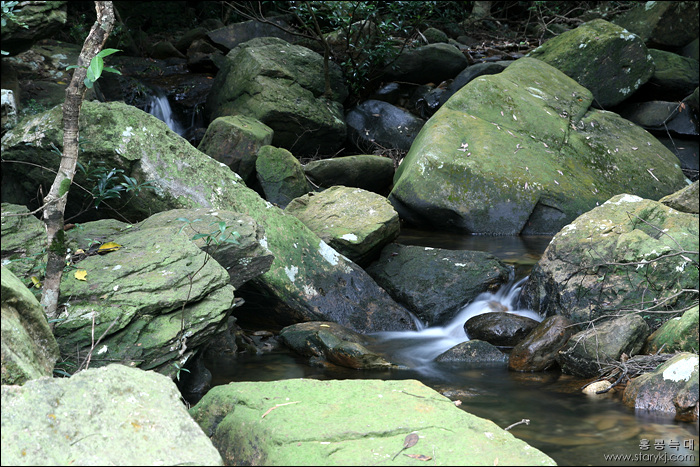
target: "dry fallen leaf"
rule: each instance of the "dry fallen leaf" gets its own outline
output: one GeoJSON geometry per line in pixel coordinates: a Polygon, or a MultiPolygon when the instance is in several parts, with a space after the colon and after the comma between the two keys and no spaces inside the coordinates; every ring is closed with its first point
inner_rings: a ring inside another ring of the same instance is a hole
{"type": "Polygon", "coordinates": [[[80,269],[75,271],[74,276],[77,280],[86,281],[87,271],[83,269],[80,269]]]}
{"type": "Polygon", "coordinates": [[[407,457],[413,458],[422,461],[428,461],[432,459],[432,457],[420,454],[408,454],[407,457]]]}

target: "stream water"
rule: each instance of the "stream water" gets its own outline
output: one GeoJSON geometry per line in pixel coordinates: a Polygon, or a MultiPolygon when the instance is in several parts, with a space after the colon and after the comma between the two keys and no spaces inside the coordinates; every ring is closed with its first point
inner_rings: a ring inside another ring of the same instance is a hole
{"type": "MultiPolygon", "coordinates": [[[[213,375],[212,386],[237,381],[271,381],[295,378],[332,379],[417,379],[453,400],[461,400],[461,409],[492,421],[503,428],[527,418],[531,423],[514,426],[509,432],[549,455],[560,465],[698,465],[698,423],[675,422],[671,415],[638,411],[622,406],[618,395],[590,397],[583,394],[580,388],[589,381],[562,374],[558,371],[539,373],[523,373],[509,372],[504,364],[465,365],[433,362],[433,358],[454,345],[467,340],[461,326],[468,317],[484,312],[488,301],[495,300],[514,308],[521,283],[552,237],[499,237],[467,236],[403,229],[399,243],[454,249],[466,249],[488,251],[515,267],[517,281],[495,294],[484,294],[461,311],[459,317],[445,326],[410,332],[377,334],[378,342],[373,349],[391,356],[390,360],[407,365],[407,370],[375,371],[311,367],[306,360],[281,347],[273,351],[257,355],[240,355],[204,362],[213,375]],[[648,449],[643,448],[648,440],[648,449]]],[[[530,310],[514,310],[519,314],[536,317],[530,310]]]]}

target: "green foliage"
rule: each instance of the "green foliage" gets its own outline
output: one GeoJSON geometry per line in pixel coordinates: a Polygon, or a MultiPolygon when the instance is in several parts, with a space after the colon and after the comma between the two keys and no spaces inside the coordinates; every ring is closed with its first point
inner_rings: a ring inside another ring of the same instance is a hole
{"type": "MultiPolygon", "coordinates": [[[[204,239],[207,246],[212,245],[220,245],[224,243],[239,244],[238,238],[241,236],[237,231],[235,231],[223,221],[218,222],[213,222],[209,224],[217,227],[214,230],[208,233],[197,233],[190,239],[193,241],[201,239],[204,239]]],[[[191,225],[196,222],[201,222],[201,219],[195,219],[191,221],[185,218],[178,218],[175,220],[186,222],[177,233],[181,233],[187,225],[191,225]]]]}
{"type": "Polygon", "coordinates": [[[339,1],[337,2],[294,2],[290,9],[302,23],[302,28],[313,35],[318,35],[314,25],[319,24],[325,41],[331,45],[333,57],[342,68],[352,94],[359,96],[372,79],[379,75],[383,67],[391,63],[411,41],[419,26],[423,25],[434,11],[437,2],[414,2],[410,1],[382,2],[339,1]]]}
{"type": "Polygon", "coordinates": [[[121,198],[122,193],[132,193],[138,195],[142,189],[156,189],[148,182],[139,183],[136,179],[125,174],[124,170],[115,168],[107,169],[101,161],[93,165],[90,161],[85,165],[78,162],[78,169],[82,171],[88,182],[94,183],[90,191],[93,197],[95,205],[95,209],[98,209],[100,204],[104,201],[110,199],[121,198]]]}
{"type": "MultiPolygon", "coordinates": [[[[91,61],[89,66],[80,66],[87,69],[87,75],[84,81],[87,88],[91,89],[96,81],[99,79],[103,71],[106,71],[122,75],[121,72],[113,68],[104,66],[104,60],[103,58],[120,51],[119,49],[104,49],[97,54],[91,61]]],[[[80,67],[77,65],[71,65],[66,68],[66,70],[80,67]]]]}
{"type": "Polygon", "coordinates": [[[177,362],[174,362],[173,365],[177,371],[176,374],[176,378],[179,382],[180,378],[180,374],[182,370],[183,371],[190,373],[190,370],[180,366],[177,362]]]}

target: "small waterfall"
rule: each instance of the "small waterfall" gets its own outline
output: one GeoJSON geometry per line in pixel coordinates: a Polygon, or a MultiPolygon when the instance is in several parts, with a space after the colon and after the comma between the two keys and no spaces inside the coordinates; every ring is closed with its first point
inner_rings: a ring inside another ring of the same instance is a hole
{"type": "Polygon", "coordinates": [[[158,91],[155,95],[151,96],[146,106],[146,111],[150,114],[156,117],[167,124],[169,128],[181,136],[184,136],[187,130],[177,121],[171,108],[168,99],[166,95],[158,91]]]}
{"type": "Polygon", "coordinates": [[[417,370],[429,370],[430,363],[439,355],[454,346],[469,340],[463,328],[465,322],[472,317],[489,312],[507,310],[508,312],[541,321],[542,317],[537,313],[531,310],[515,310],[522,286],[527,279],[526,277],[517,282],[508,284],[495,293],[486,292],[481,294],[470,304],[462,308],[450,322],[443,326],[436,326],[413,331],[382,332],[373,334],[378,340],[382,351],[394,357],[398,363],[404,364],[417,370]]]}

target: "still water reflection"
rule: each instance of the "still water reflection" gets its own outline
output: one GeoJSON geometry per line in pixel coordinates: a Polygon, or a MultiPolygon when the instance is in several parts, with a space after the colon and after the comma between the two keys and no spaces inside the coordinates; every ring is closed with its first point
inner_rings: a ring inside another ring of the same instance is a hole
{"type": "MultiPolygon", "coordinates": [[[[385,337],[377,349],[401,361],[410,369],[377,371],[311,367],[306,360],[282,348],[260,355],[241,355],[204,362],[213,375],[212,385],[226,384],[233,381],[270,381],[294,378],[333,379],[417,379],[453,400],[461,400],[461,409],[492,421],[503,428],[527,418],[531,423],[514,426],[509,432],[549,455],[560,465],[698,465],[698,423],[675,422],[672,416],[637,412],[622,405],[616,395],[592,397],[581,394],[581,387],[588,381],[554,372],[540,373],[510,373],[504,364],[471,366],[461,364],[432,362],[436,348],[429,349],[425,355],[416,355],[416,350],[429,341],[431,331],[437,341],[451,338],[449,333],[423,330],[424,335],[385,337]],[[648,449],[643,449],[644,439],[649,441],[648,449]]],[[[477,250],[490,252],[516,268],[516,278],[521,279],[527,275],[550,241],[552,237],[503,237],[461,236],[405,229],[397,242],[439,248],[477,250]]],[[[452,336],[455,344],[465,340],[462,336],[452,336]]],[[[451,343],[441,342],[436,346],[442,348],[451,343]]]]}

